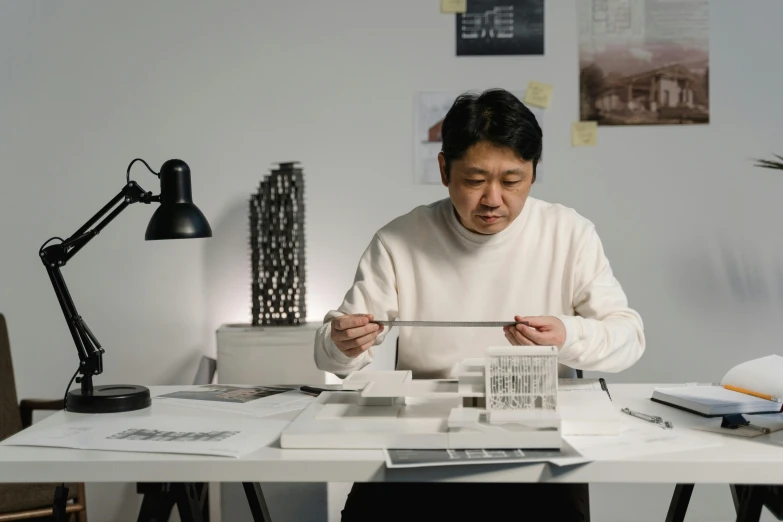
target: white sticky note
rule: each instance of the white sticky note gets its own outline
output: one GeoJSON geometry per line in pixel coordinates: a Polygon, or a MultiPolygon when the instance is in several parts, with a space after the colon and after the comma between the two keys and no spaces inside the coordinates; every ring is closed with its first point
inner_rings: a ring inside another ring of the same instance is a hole
{"type": "Polygon", "coordinates": [[[467,0],[441,0],[441,13],[465,13],[467,9],[467,0]]]}
{"type": "Polygon", "coordinates": [[[530,81],[525,94],[524,103],[543,108],[548,108],[552,96],[553,86],[534,81],[530,81]]]}
{"type": "Polygon", "coordinates": [[[595,146],[597,141],[597,121],[579,121],[572,123],[572,146],[595,146]]]}

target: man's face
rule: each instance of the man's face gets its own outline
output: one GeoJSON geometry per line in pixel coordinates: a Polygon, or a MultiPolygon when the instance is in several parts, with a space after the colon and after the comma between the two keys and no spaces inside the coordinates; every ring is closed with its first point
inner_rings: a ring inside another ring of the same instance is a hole
{"type": "Polygon", "coordinates": [[[445,159],[442,153],[438,157],[440,167],[442,182],[449,190],[450,198],[462,225],[469,230],[481,234],[495,234],[505,229],[522,211],[533,181],[533,162],[523,160],[510,148],[496,146],[488,142],[482,141],[469,148],[462,158],[451,163],[450,181],[447,181],[445,170],[445,159]]]}

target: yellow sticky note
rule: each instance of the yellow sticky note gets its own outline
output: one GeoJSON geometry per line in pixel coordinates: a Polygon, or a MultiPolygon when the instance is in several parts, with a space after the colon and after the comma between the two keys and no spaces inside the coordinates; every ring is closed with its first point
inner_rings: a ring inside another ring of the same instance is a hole
{"type": "Polygon", "coordinates": [[[467,0],[441,0],[441,13],[465,13],[467,9],[467,0]]]}
{"type": "Polygon", "coordinates": [[[596,145],[597,137],[597,121],[579,121],[572,123],[572,146],[592,146],[596,145]]]}
{"type": "Polygon", "coordinates": [[[530,81],[525,94],[524,103],[543,108],[548,108],[552,96],[553,86],[551,85],[541,83],[534,81],[530,81]]]}

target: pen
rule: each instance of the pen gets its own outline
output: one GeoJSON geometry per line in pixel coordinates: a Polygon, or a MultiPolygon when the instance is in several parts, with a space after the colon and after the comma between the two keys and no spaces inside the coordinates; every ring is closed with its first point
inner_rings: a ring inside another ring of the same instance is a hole
{"type": "Polygon", "coordinates": [[[607,386],[604,378],[599,378],[599,382],[601,386],[602,389],[606,392],[610,399],[610,401],[612,400],[607,386]]]}
{"type": "Polygon", "coordinates": [[[730,390],[749,395],[780,403],[783,403],[783,399],[774,397],[773,396],[752,391],[739,387],[734,386],[726,384],[727,385],[723,385],[724,388],[730,390]]]}
{"type": "Polygon", "coordinates": [[[299,391],[306,393],[312,394],[317,396],[322,392],[326,391],[331,392],[337,392],[356,391],[358,390],[331,388],[324,388],[313,386],[303,385],[299,387],[299,391]]]}

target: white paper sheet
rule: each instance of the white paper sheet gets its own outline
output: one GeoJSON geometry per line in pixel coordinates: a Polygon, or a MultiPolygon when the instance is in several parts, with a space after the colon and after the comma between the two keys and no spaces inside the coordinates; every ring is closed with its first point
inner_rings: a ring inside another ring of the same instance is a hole
{"type": "Polygon", "coordinates": [[[569,392],[560,393],[558,399],[558,408],[562,421],[562,432],[564,436],[576,435],[581,436],[608,436],[615,437],[619,435],[622,421],[623,421],[619,406],[612,402],[607,393],[599,388],[598,390],[576,390],[569,392]]]}
{"type": "Polygon", "coordinates": [[[723,445],[719,440],[706,439],[682,429],[665,430],[655,425],[642,420],[631,417],[623,422],[619,436],[584,436],[564,437],[583,457],[589,460],[622,460],[641,456],[695,450],[723,445]]]}
{"type": "Polygon", "coordinates": [[[783,357],[776,355],[772,355],[755,359],[740,364],[729,370],[720,382],[725,385],[731,385],[755,392],[771,395],[777,398],[783,398],[783,385],[780,377],[783,370],[783,357]]]}
{"type": "Polygon", "coordinates": [[[580,121],[596,121],[598,125],[705,124],[709,122],[709,0],[578,0],[576,4],[579,46],[580,98],[580,121]]]}
{"type": "Polygon", "coordinates": [[[288,422],[280,420],[261,420],[246,418],[220,417],[148,416],[111,418],[100,415],[90,416],[46,429],[24,430],[0,443],[0,445],[56,447],[90,450],[191,454],[239,457],[275,442],[288,422]]]}

